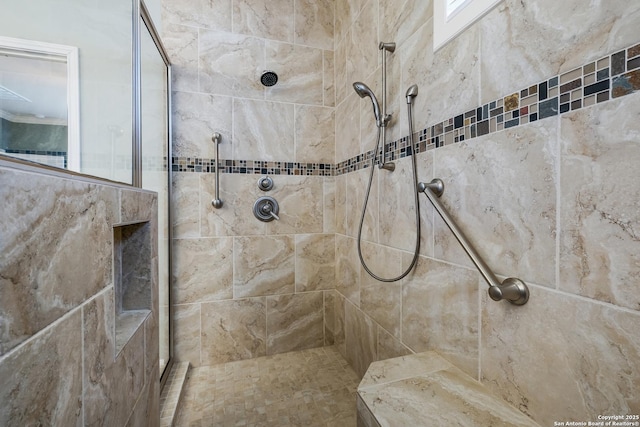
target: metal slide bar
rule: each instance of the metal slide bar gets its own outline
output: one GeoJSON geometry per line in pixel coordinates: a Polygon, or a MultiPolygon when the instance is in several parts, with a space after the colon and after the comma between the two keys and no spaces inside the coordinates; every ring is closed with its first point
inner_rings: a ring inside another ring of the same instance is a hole
{"type": "Polygon", "coordinates": [[[419,191],[424,193],[462,246],[489,285],[488,295],[495,301],[499,301],[504,299],[515,305],[522,305],[526,304],[529,298],[529,291],[527,285],[521,280],[517,278],[507,278],[501,283],[474,248],[438,199],[444,193],[444,184],[441,180],[436,178],[427,184],[422,182],[418,184],[419,191]]]}
{"type": "Polygon", "coordinates": [[[219,147],[222,138],[221,134],[216,132],[212,135],[212,140],[215,145],[215,198],[212,202],[212,206],[217,209],[222,208],[224,202],[220,199],[219,190],[219,147]]]}

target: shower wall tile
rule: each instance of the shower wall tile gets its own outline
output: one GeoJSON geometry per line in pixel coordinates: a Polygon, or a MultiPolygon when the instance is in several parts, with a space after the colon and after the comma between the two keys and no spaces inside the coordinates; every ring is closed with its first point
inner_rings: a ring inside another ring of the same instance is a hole
{"type": "Polygon", "coordinates": [[[0,250],[3,254],[0,265],[0,355],[4,354],[83,302],[91,296],[112,283],[112,225],[119,220],[118,191],[114,188],[80,183],[17,171],[0,170],[0,180],[3,184],[0,190],[0,198],[4,201],[3,210],[6,214],[0,227],[0,250]]]}
{"type": "Polygon", "coordinates": [[[82,322],[81,310],[76,310],[61,321],[47,329],[0,361],[0,377],[2,381],[0,388],[0,425],[12,426],[41,425],[45,423],[52,425],[81,426],[83,409],[82,388],[82,362],[81,353],[76,350],[82,347],[81,321],[82,322]]]}
{"type": "Polygon", "coordinates": [[[233,28],[235,32],[264,38],[292,43],[294,39],[294,0],[233,0],[233,28]]]}
{"type": "Polygon", "coordinates": [[[199,87],[200,91],[217,95],[221,95],[259,99],[264,98],[264,88],[260,82],[260,76],[265,69],[264,57],[265,43],[263,39],[236,34],[199,29],[199,87]]]}
{"type": "Polygon", "coordinates": [[[339,234],[346,235],[347,202],[347,194],[346,185],[347,175],[342,175],[335,177],[336,188],[335,197],[335,221],[336,233],[339,234]]]}
{"type": "Polygon", "coordinates": [[[636,172],[640,159],[640,95],[633,94],[617,102],[598,105],[591,108],[569,113],[562,117],[560,137],[562,146],[561,189],[560,289],[577,294],[640,311],[640,296],[637,289],[640,278],[640,235],[636,225],[640,223],[640,210],[637,205],[640,198],[640,179],[636,172]],[[607,127],[600,126],[602,122],[607,123],[607,127]]]}
{"type": "Polygon", "coordinates": [[[345,328],[345,308],[347,301],[340,292],[335,292],[335,299],[334,297],[335,305],[335,313],[334,336],[334,344],[338,349],[341,355],[346,359],[346,351],[345,328]]]}
{"type": "Polygon", "coordinates": [[[335,290],[323,291],[324,297],[323,307],[324,313],[324,346],[333,346],[336,342],[336,337],[337,333],[336,326],[336,302],[337,294],[335,290]]]}
{"type": "Polygon", "coordinates": [[[428,0],[417,2],[410,0],[379,0],[379,21],[380,41],[387,42],[393,41],[403,48],[403,42],[413,35],[421,25],[431,19],[433,14],[433,0],[428,0]]]}
{"type": "Polygon", "coordinates": [[[340,103],[336,108],[335,113],[336,128],[335,143],[335,147],[336,161],[338,162],[352,158],[360,154],[360,112],[359,103],[360,99],[355,92],[351,92],[344,102],[340,103]]]}
{"type": "Polygon", "coordinates": [[[169,24],[178,24],[191,27],[208,28],[214,29],[220,31],[232,31],[232,0],[181,0],[180,2],[170,1],[162,1],[162,17],[163,29],[169,24]]]}
{"type": "Polygon", "coordinates": [[[201,304],[187,304],[183,305],[174,305],[173,308],[174,346],[174,357],[179,361],[187,361],[194,367],[198,367],[203,365],[201,358],[201,304]]]}
{"type": "Polygon", "coordinates": [[[172,202],[173,213],[172,217],[173,233],[173,238],[195,238],[200,236],[200,195],[199,191],[200,187],[200,178],[197,174],[189,173],[173,172],[172,179],[172,202]]]}
{"type": "Polygon", "coordinates": [[[345,331],[346,353],[346,359],[358,375],[362,378],[370,364],[376,360],[376,346],[377,342],[376,331],[376,327],[373,321],[355,306],[347,301],[345,307],[345,331]]]}
{"type": "Polygon", "coordinates": [[[295,288],[296,292],[304,292],[333,289],[335,288],[335,253],[336,239],[334,234],[299,234],[295,236],[295,288]]]}
{"type": "Polygon", "coordinates": [[[215,364],[264,356],[266,355],[266,298],[254,298],[206,303],[202,303],[202,329],[201,333],[202,351],[202,364],[206,366],[215,364]]]}
{"type": "MultiPolygon", "coordinates": [[[[401,324],[402,290],[400,282],[385,283],[372,278],[361,265],[360,270],[361,283],[360,300],[360,309],[394,336],[400,337],[401,324]]],[[[364,260],[371,271],[378,276],[389,279],[399,276],[402,272],[402,252],[392,248],[367,242],[362,242],[362,251],[364,260]]]]}
{"type": "Polygon", "coordinates": [[[274,187],[267,195],[276,199],[279,205],[279,214],[280,220],[276,220],[266,223],[266,234],[274,234],[317,233],[321,233],[323,229],[323,200],[321,196],[323,191],[323,183],[322,178],[310,176],[305,177],[297,176],[286,176],[275,179],[274,187]]]}
{"type": "MultiPolygon", "coordinates": [[[[336,103],[336,107],[340,105],[346,98],[349,93],[347,89],[348,81],[346,72],[347,70],[347,39],[346,39],[337,44],[334,53],[334,66],[336,103]]],[[[350,33],[348,37],[350,39],[350,33]]],[[[336,128],[337,131],[340,128],[336,128]]]]}
{"type": "Polygon", "coordinates": [[[325,177],[323,181],[323,233],[336,233],[336,178],[332,177],[325,177]]]}
{"type": "Polygon", "coordinates": [[[335,76],[335,54],[333,50],[323,50],[323,86],[324,92],[323,105],[327,107],[335,107],[336,103],[335,76]]]}
{"type": "MultiPolygon", "coordinates": [[[[438,150],[435,154],[435,175],[443,180],[446,188],[441,201],[462,230],[472,242],[482,242],[481,254],[497,274],[519,277],[523,280],[555,287],[556,206],[557,158],[557,120],[539,122],[514,130],[508,130],[438,150]]],[[[461,255],[459,244],[446,226],[438,225],[436,232],[436,257],[455,263],[467,258],[461,255]]]]}
{"type": "Polygon", "coordinates": [[[333,108],[298,105],[295,109],[295,162],[316,163],[335,163],[335,116],[333,108]]]}
{"type": "Polygon", "coordinates": [[[295,32],[294,43],[297,44],[310,46],[328,50],[333,50],[334,46],[334,14],[335,0],[295,0],[295,32]]]}
{"type": "MultiPolygon", "coordinates": [[[[162,29],[162,39],[172,64],[172,90],[177,91],[188,91],[195,92],[199,90],[198,67],[199,56],[198,55],[198,29],[193,27],[165,22],[162,29]]],[[[164,2],[162,3],[172,5],[177,3],[171,2],[164,2]]]]}
{"type": "Polygon", "coordinates": [[[378,326],[377,331],[377,353],[376,360],[382,360],[404,356],[412,354],[414,353],[399,340],[384,329],[378,326]]]}
{"type": "Polygon", "coordinates": [[[266,100],[289,102],[322,106],[323,102],[324,91],[323,80],[323,53],[322,49],[290,44],[266,41],[266,69],[275,70],[279,77],[277,85],[265,89],[266,100]]]}
{"type": "Polygon", "coordinates": [[[357,249],[357,241],[350,237],[339,235],[336,235],[336,288],[340,293],[354,304],[360,306],[360,267],[357,249]]]}
{"type": "Polygon", "coordinates": [[[222,137],[221,143],[218,147],[220,158],[231,158],[233,153],[232,124],[232,98],[201,93],[181,92],[174,92],[173,103],[173,121],[172,125],[173,135],[173,157],[215,158],[215,145],[212,141],[212,137],[215,132],[220,133],[222,137]]]}
{"type": "Polygon", "coordinates": [[[233,112],[234,116],[233,127],[233,132],[235,144],[233,157],[241,159],[253,159],[286,161],[293,158],[295,149],[294,140],[294,106],[290,104],[235,98],[233,102],[233,112]]]}
{"type": "MultiPolygon", "coordinates": [[[[371,172],[371,168],[367,168],[348,175],[346,180],[347,194],[346,206],[347,204],[346,228],[347,234],[353,237],[357,237],[367,190],[371,172]]],[[[362,230],[362,238],[367,241],[378,242],[379,218],[379,213],[376,208],[379,202],[378,181],[374,175],[367,203],[367,207],[362,230]]]]}
{"type": "Polygon", "coordinates": [[[362,81],[375,71],[378,64],[380,52],[378,48],[378,0],[366,2],[360,14],[356,19],[351,29],[351,40],[347,39],[346,52],[346,66],[347,82],[362,81]]]}
{"type": "Polygon", "coordinates": [[[482,41],[482,102],[487,102],[513,90],[513,82],[522,82],[522,86],[535,83],[554,75],[569,71],[600,57],[604,53],[613,52],[637,42],[637,24],[640,14],[640,4],[621,1],[600,2],[582,13],[576,13],[575,2],[557,2],[546,0],[538,2],[532,7],[515,0],[506,0],[479,22],[482,41]],[[496,62],[502,62],[502,58],[509,58],[509,66],[497,67],[496,62]]]}
{"type": "Polygon", "coordinates": [[[482,303],[482,382],[496,393],[542,425],[551,425],[558,420],[596,420],[600,414],[638,414],[640,410],[640,371],[636,368],[640,363],[640,314],[534,286],[530,288],[531,294],[529,303],[516,309],[508,304],[497,304],[484,295],[482,303]]]}
{"type": "Polygon", "coordinates": [[[295,241],[293,236],[284,235],[282,236],[268,236],[238,237],[234,238],[234,271],[233,290],[234,298],[250,297],[283,294],[293,293],[295,286],[295,241]]]}
{"type": "Polygon", "coordinates": [[[233,298],[233,238],[228,236],[223,238],[185,239],[173,239],[173,296],[175,304],[183,304],[228,299],[233,298]],[[209,269],[210,265],[216,265],[215,274],[209,269]]]}
{"type": "MultiPolygon", "coordinates": [[[[477,272],[420,256],[416,267],[402,282],[402,342],[415,352],[436,351],[472,377],[478,378],[479,336],[478,326],[479,304],[478,292],[480,279],[477,272]]],[[[408,266],[411,261],[411,254],[404,253],[404,267],[408,266]]]]}
{"type": "Polygon", "coordinates": [[[267,351],[268,355],[319,347],[324,346],[323,303],[323,292],[309,292],[306,293],[271,296],[267,297],[267,351]]]}

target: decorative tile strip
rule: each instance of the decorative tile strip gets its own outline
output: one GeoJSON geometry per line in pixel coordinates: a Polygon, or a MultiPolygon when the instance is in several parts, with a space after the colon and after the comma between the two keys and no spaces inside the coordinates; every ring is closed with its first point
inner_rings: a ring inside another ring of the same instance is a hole
{"type": "MultiPolygon", "coordinates": [[[[473,109],[427,127],[414,134],[414,147],[409,146],[408,136],[385,144],[384,156],[386,162],[449,145],[580,109],[633,93],[640,90],[640,44],[636,44],[578,68],[525,88],[473,109]]],[[[222,172],[228,173],[337,176],[370,167],[374,151],[368,151],[334,165],[310,163],[270,162],[243,160],[226,160],[221,162],[222,172]]],[[[212,159],[174,158],[172,162],[174,171],[210,173],[214,171],[212,159]]]]}

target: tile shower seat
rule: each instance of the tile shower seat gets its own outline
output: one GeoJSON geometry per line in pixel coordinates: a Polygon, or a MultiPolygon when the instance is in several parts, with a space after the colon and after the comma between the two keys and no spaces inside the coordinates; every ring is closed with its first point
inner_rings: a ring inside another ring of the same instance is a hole
{"type": "Polygon", "coordinates": [[[447,425],[470,426],[488,425],[497,426],[539,426],[539,425],[443,358],[433,351],[375,362],[371,364],[360,384],[357,393],[358,427],[410,426],[414,427],[447,425]]]}

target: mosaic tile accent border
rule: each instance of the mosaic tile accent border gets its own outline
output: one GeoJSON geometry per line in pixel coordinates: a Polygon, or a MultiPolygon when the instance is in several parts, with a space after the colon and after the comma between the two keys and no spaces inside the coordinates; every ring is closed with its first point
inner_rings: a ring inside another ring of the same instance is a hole
{"type": "Polygon", "coordinates": [[[28,150],[0,149],[0,154],[7,154],[13,157],[21,158],[22,159],[50,165],[57,167],[66,168],[68,164],[67,153],[65,152],[48,151],[28,150]]]}
{"type": "MultiPolygon", "coordinates": [[[[410,146],[408,136],[386,144],[384,152],[385,162],[449,145],[580,109],[633,93],[640,90],[640,44],[636,44],[578,68],[533,85],[433,125],[414,133],[414,147],[410,146]]],[[[336,176],[356,171],[370,166],[373,155],[372,149],[335,165],[327,164],[255,161],[247,160],[225,160],[220,163],[222,173],[336,176]]],[[[215,173],[214,160],[191,158],[172,158],[173,172],[215,173]]]]}

